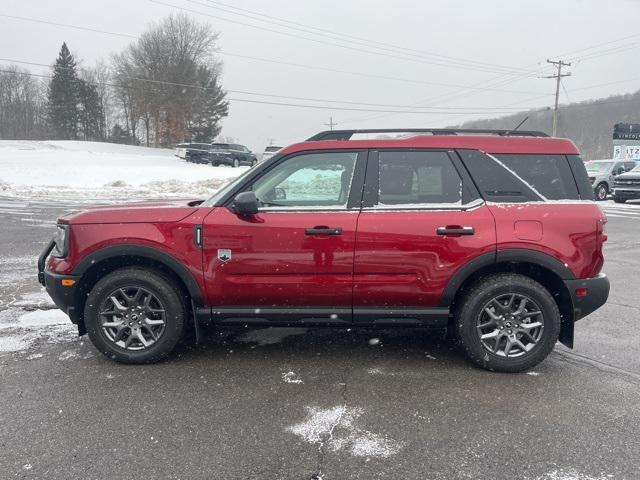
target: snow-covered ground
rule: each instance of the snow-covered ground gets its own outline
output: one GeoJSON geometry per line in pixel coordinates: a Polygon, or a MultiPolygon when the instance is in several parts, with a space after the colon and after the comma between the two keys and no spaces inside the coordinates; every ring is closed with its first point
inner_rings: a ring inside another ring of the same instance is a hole
{"type": "Polygon", "coordinates": [[[131,198],[192,197],[207,197],[231,179],[243,172],[247,168],[214,167],[189,163],[174,156],[173,150],[94,142],[70,141],[14,141],[2,140],[0,144],[0,195],[15,197],[116,200],[126,200],[131,198]]]}

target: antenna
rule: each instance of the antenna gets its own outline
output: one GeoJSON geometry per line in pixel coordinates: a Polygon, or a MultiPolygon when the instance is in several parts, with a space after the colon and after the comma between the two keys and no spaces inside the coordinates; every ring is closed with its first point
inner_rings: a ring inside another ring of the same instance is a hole
{"type": "Polygon", "coordinates": [[[526,116],[513,130],[513,131],[517,131],[529,118],[529,116],[526,116]]]}

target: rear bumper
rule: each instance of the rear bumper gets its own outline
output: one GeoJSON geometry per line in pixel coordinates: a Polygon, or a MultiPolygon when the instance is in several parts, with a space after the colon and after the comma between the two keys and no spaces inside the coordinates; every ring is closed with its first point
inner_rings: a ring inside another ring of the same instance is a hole
{"type": "Polygon", "coordinates": [[[608,278],[603,272],[594,278],[570,280],[564,280],[565,284],[571,295],[574,311],[574,320],[578,320],[585,317],[599,308],[607,302],[610,289],[610,283],[608,278]],[[577,295],[576,291],[580,289],[587,289],[586,295],[577,295]]]}

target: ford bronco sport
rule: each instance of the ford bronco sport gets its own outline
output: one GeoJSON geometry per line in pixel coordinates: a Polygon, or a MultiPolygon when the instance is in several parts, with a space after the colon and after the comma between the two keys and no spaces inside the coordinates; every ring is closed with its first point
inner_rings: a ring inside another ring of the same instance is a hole
{"type": "Polygon", "coordinates": [[[527,370],[543,360],[559,341],[572,348],[575,322],[606,303],[610,282],[602,272],[606,217],[593,201],[593,190],[573,142],[532,132],[409,129],[401,138],[355,139],[360,134],[399,132],[395,130],[328,131],[290,146],[246,172],[206,200],[152,202],[95,208],[59,218],[55,235],[39,259],[39,278],[57,305],[66,312],[81,334],[87,333],[96,347],[114,360],[131,363],[155,362],[170,354],[189,323],[198,339],[201,324],[224,326],[438,327],[455,335],[469,359],[487,369],[510,372],[527,370]]]}

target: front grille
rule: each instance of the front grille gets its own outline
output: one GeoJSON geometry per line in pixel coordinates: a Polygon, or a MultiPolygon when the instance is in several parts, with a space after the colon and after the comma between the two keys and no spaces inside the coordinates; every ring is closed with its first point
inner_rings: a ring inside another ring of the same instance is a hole
{"type": "Polygon", "coordinates": [[[615,180],[614,183],[615,186],[640,186],[640,179],[633,179],[629,180],[615,180]]]}

